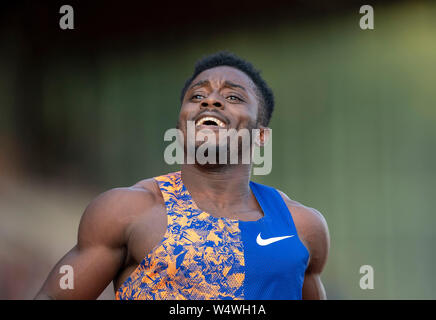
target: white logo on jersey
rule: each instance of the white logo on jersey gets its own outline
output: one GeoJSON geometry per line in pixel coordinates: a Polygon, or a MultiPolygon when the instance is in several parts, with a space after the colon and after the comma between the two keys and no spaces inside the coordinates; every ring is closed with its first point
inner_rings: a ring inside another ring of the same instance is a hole
{"type": "Polygon", "coordinates": [[[295,236],[293,235],[278,237],[274,237],[267,239],[262,239],[260,233],[259,233],[256,239],[257,244],[261,246],[266,246],[275,242],[288,238],[295,236]]]}

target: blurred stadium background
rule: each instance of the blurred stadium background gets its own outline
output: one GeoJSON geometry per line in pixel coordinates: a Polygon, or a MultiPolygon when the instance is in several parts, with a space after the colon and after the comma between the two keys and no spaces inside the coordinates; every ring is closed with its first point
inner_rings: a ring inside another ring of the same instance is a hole
{"type": "MultiPolygon", "coordinates": [[[[435,263],[436,218],[434,204],[436,185],[436,3],[420,1],[316,1],[242,2],[238,4],[193,1],[173,7],[165,2],[150,4],[129,1],[80,3],[76,1],[54,2],[19,1],[0,4],[0,299],[32,299],[52,267],[75,243],[80,216],[91,199],[108,188],[131,185],[140,179],[178,170],[176,166],[167,166],[163,160],[165,130],[174,127],[178,116],[180,90],[198,57],[226,48],[254,63],[275,92],[277,104],[271,125],[274,133],[272,173],[267,176],[255,176],[253,180],[278,187],[294,199],[321,211],[327,220],[331,235],[331,251],[323,278],[329,299],[436,299],[435,263]],[[375,9],[375,30],[362,31],[359,27],[359,7],[370,3],[375,9]],[[69,3],[75,10],[75,31],[59,29],[59,7],[69,3]],[[372,265],[375,272],[375,289],[363,291],[359,286],[361,265],[372,265]]],[[[111,284],[99,299],[113,299],[111,284]]]]}

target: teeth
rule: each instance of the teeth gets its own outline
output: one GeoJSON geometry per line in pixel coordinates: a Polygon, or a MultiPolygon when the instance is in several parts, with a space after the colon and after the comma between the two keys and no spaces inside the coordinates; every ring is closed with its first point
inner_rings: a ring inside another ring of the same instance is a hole
{"type": "Polygon", "coordinates": [[[212,121],[216,123],[219,127],[225,128],[225,124],[220,120],[214,117],[204,117],[197,121],[196,126],[201,125],[208,121],[212,121]]]}

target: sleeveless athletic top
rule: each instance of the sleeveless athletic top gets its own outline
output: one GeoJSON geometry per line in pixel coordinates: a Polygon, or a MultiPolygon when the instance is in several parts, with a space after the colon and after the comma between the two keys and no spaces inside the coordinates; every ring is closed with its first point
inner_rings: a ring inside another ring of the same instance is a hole
{"type": "Polygon", "coordinates": [[[292,300],[302,298],[302,286],[309,257],[309,253],[299,238],[291,214],[279,193],[273,188],[250,181],[250,187],[265,215],[257,221],[243,221],[226,218],[216,218],[198,208],[183,183],[180,171],[155,178],[161,190],[166,206],[168,222],[166,233],[161,241],[143,260],[116,292],[116,299],[122,300],[133,299],[199,299],[203,300],[216,299],[275,300],[283,299],[292,300]]]}

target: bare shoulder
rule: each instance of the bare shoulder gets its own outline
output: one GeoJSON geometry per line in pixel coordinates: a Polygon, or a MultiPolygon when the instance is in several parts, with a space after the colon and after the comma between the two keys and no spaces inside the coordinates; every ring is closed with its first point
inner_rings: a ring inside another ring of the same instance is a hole
{"type": "Polygon", "coordinates": [[[311,262],[315,262],[322,267],[326,261],[330,244],[330,239],[328,227],[326,220],[322,214],[316,209],[309,207],[289,198],[286,194],[281,191],[279,191],[287,206],[293,218],[299,237],[307,248],[310,254],[310,258],[311,262]]]}
{"type": "Polygon", "coordinates": [[[279,191],[294,219],[296,224],[299,224],[301,228],[306,228],[308,227],[317,229],[321,228],[322,229],[327,228],[327,223],[324,217],[317,209],[303,205],[301,203],[291,199],[284,193],[281,191],[279,191]]]}
{"type": "Polygon", "coordinates": [[[85,210],[82,216],[79,227],[79,244],[86,244],[88,242],[100,242],[115,247],[123,246],[126,243],[128,226],[137,218],[145,214],[157,206],[162,205],[163,201],[162,196],[154,179],[146,179],[138,182],[130,187],[124,187],[114,188],[102,193],[92,200],[85,210]]]}

